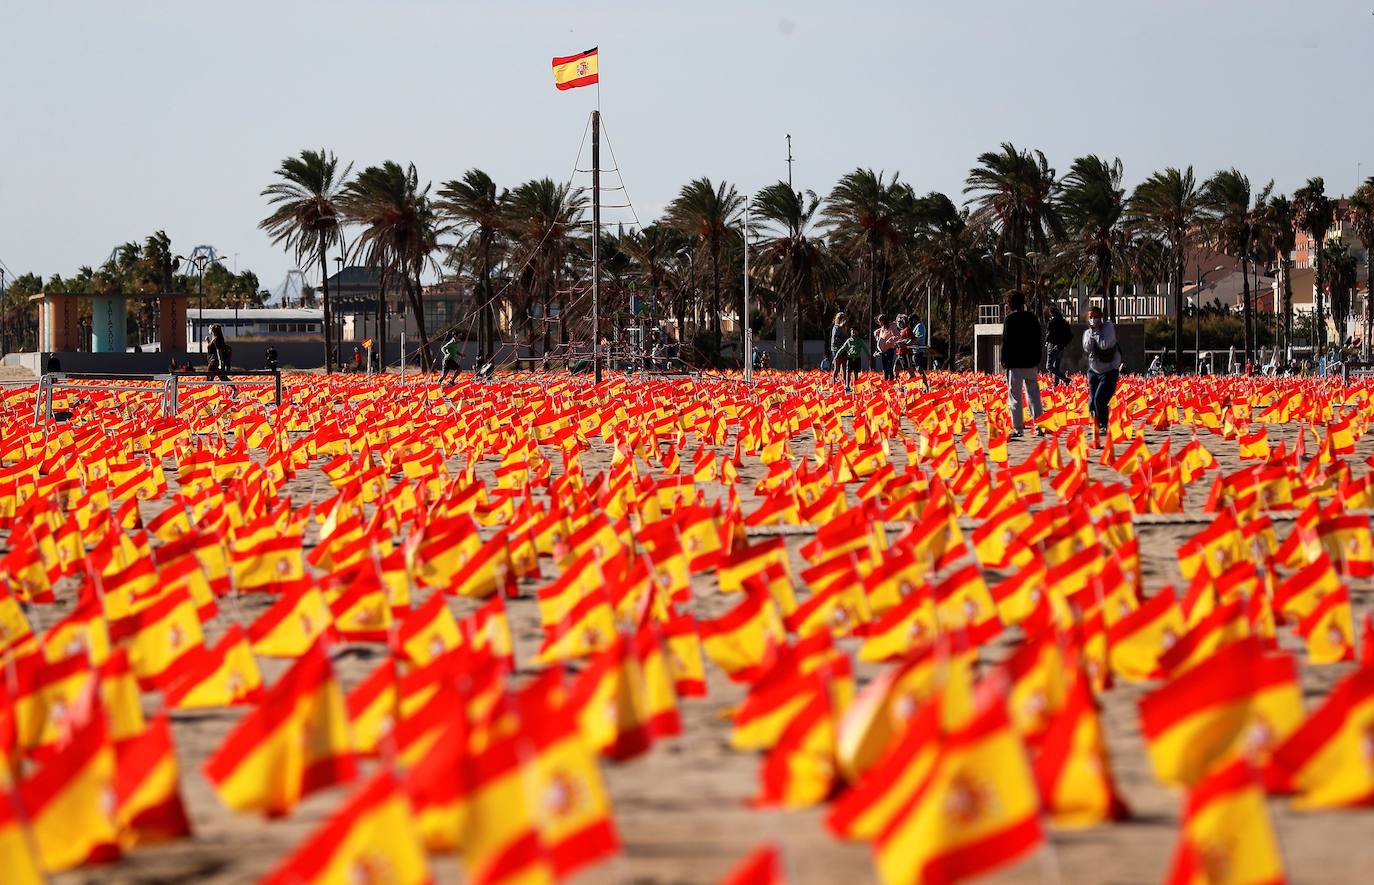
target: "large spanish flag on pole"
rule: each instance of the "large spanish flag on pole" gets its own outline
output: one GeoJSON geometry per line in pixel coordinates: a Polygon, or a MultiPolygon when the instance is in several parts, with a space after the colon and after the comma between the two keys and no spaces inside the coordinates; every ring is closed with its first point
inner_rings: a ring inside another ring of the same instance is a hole
{"type": "Polygon", "coordinates": [[[598,48],[594,47],[583,52],[567,57],[556,57],[552,59],[553,73],[556,87],[560,90],[564,90],[591,85],[598,83],[598,48]]]}

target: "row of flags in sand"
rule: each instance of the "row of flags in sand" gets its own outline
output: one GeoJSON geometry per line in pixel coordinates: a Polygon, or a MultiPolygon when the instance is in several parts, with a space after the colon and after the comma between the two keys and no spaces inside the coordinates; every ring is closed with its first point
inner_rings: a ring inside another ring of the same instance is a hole
{"type": "MultiPolygon", "coordinates": [[[[626,763],[683,732],[679,706],[707,694],[707,663],[743,688],[730,714],[732,746],[761,757],[752,805],[789,809],[823,805],[833,835],[870,844],[883,883],[956,881],[1014,861],[1045,843],[1047,828],[1099,826],[1130,814],[1114,785],[1096,699],[1118,682],[1150,683],[1139,716],[1155,776],[1186,791],[1171,881],[1278,881],[1284,876],[1264,797],[1282,793],[1306,809],[1368,804],[1374,793],[1367,743],[1374,726],[1374,667],[1367,615],[1359,642],[1348,581],[1373,575],[1369,465],[1349,461],[1372,413],[1367,388],[1309,381],[1123,381],[1106,449],[1089,450],[1083,390],[1051,389],[1038,442],[1008,442],[1004,386],[975,376],[940,376],[931,395],[863,382],[853,397],[836,398],[812,375],[765,374],[750,388],[729,379],[592,385],[560,375],[437,391],[381,379],[291,378],[291,401],[275,412],[207,390],[169,419],[139,393],[84,391],[70,423],[36,426],[22,391],[6,398],[0,426],[0,520],[10,539],[1,567],[0,860],[12,882],[113,859],[148,842],[189,837],[172,732],[178,711],[243,707],[242,716],[199,770],[234,813],[287,816],[305,795],[348,784],[342,803],[265,881],[428,881],[427,855],[457,852],[472,882],[559,881],[619,852],[620,839],[600,766],[626,763]],[[1134,516],[1180,510],[1188,490],[1204,491],[1209,523],[1178,547],[1178,582],[1146,594],[1134,516]],[[1355,664],[1324,699],[1305,709],[1295,657],[1277,646],[1286,630],[1303,642],[1308,665],[1355,664]],[[533,659],[517,661],[506,605],[533,598],[545,636],[533,659]],[[386,653],[362,681],[345,692],[333,657],[346,644],[369,644],[386,653]],[[285,489],[301,471],[326,476],[331,495],[297,507],[285,489]],[[796,570],[784,539],[765,525],[811,524],[796,570]],[[1147,446],[1141,428],[1191,427],[1187,444],[1147,446]],[[729,604],[718,617],[696,617],[710,582],[729,604]],[[1266,428],[1296,423],[1296,446],[1269,445],[1266,428]],[[269,594],[270,606],[250,620],[243,611],[248,594],[269,594]],[[267,657],[290,663],[269,686],[258,666],[267,657]],[[1214,454],[1234,445],[1242,466],[1223,473],[1214,454]],[[855,664],[880,668],[860,691],[855,664]],[[583,466],[608,449],[604,470],[583,466]]],[[[741,864],[738,881],[772,881],[784,865],[767,847],[741,864]]]]}

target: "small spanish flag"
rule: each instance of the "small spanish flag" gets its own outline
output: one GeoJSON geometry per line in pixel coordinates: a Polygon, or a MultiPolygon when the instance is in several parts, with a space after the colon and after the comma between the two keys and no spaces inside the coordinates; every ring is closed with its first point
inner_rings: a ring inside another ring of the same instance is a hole
{"type": "Polygon", "coordinates": [[[372,349],[374,343],[373,339],[370,337],[364,340],[361,345],[364,349],[368,350],[372,349]]]}
{"type": "Polygon", "coordinates": [[[583,52],[567,57],[556,57],[552,59],[553,73],[556,86],[560,91],[598,83],[598,48],[594,47],[583,52]]]}

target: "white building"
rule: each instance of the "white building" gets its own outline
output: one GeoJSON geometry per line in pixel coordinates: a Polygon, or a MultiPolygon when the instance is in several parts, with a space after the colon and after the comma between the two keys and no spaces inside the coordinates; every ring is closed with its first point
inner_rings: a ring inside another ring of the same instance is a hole
{"type": "Polygon", "coordinates": [[[212,324],[221,326],[226,339],[280,343],[322,341],[323,310],[315,308],[267,308],[211,309],[200,310],[193,307],[187,310],[188,347],[191,352],[202,352],[212,324]]]}

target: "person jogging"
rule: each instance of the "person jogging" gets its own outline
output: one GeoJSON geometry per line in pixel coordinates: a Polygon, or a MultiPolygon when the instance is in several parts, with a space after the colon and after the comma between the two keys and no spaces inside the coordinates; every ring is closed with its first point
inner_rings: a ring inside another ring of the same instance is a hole
{"type": "Polygon", "coordinates": [[[457,381],[461,368],[461,358],[462,348],[456,337],[456,333],[451,332],[441,347],[442,356],[441,385],[447,383],[451,371],[453,380],[457,381]]]}

